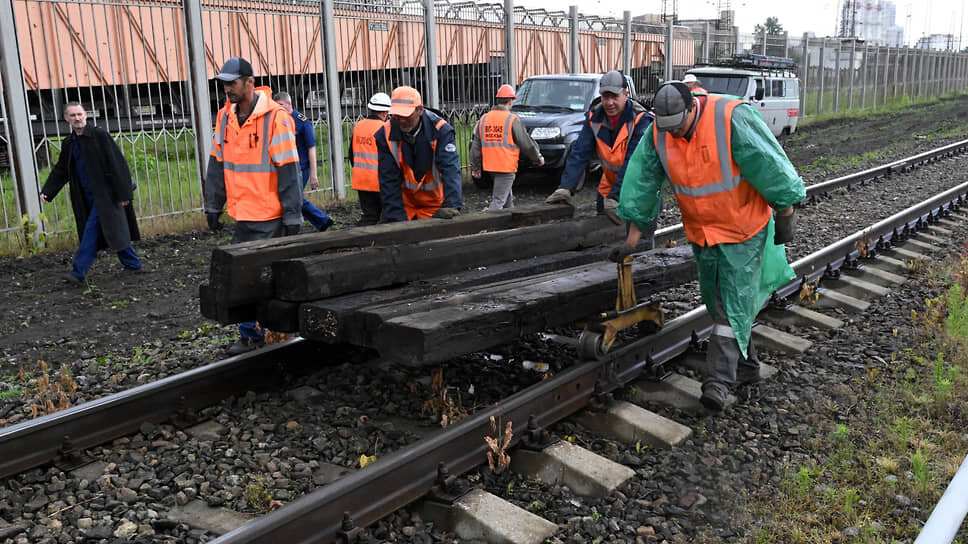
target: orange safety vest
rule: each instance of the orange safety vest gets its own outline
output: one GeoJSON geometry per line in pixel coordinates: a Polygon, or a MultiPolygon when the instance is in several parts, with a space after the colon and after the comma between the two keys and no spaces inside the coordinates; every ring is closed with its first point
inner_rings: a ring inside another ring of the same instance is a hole
{"type": "Polygon", "coordinates": [[[741,174],[731,155],[731,119],[733,110],[743,102],[709,94],[691,139],[675,138],[667,132],[653,131],[657,155],[669,178],[680,208],[686,237],[690,242],[706,247],[722,243],[743,243],[764,228],[771,217],[771,209],[768,203],[741,174]]]}
{"type": "Polygon", "coordinates": [[[255,94],[256,106],[240,128],[236,112],[237,105],[227,103],[218,113],[211,154],[223,166],[227,213],[237,221],[266,221],[281,218],[284,211],[278,197],[278,167],[295,162],[299,160],[292,117],[278,104],[271,99],[272,93],[268,87],[258,87],[255,94]]]}
{"type": "Polygon", "coordinates": [[[488,172],[513,173],[517,171],[520,151],[514,140],[512,132],[512,124],[518,116],[502,109],[495,109],[484,114],[480,119],[478,126],[479,136],[481,143],[483,170],[488,172]]]}
{"type": "Polygon", "coordinates": [[[597,152],[602,162],[603,170],[603,177],[599,184],[598,191],[602,197],[607,197],[613,185],[617,182],[618,174],[625,162],[628,149],[628,143],[636,125],[645,114],[645,112],[640,112],[630,121],[624,124],[616,136],[612,145],[608,145],[597,136],[602,125],[602,122],[591,122],[593,113],[589,112],[588,117],[593,133],[596,138],[597,152]]]}
{"type": "Polygon", "coordinates": [[[360,191],[373,191],[377,192],[380,190],[378,176],[378,151],[374,135],[385,123],[379,119],[363,119],[354,126],[352,139],[353,151],[353,163],[351,188],[360,191]]]}
{"type": "MultiPolygon", "coordinates": [[[[437,167],[436,156],[437,138],[435,137],[431,143],[434,156],[431,169],[425,173],[422,179],[418,182],[411,167],[404,162],[400,141],[390,140],[390,120],[384,124],[387,142],[392,156],[396,157],[403,174],[404,182],[401,192],[406,214],[409,219],[422,219],[429,218],[440,208],[444,198],[441,176],[437,167]]],[[[439,119],[434,127],[438,130],[447,122],[443,119],[439,119]]]]}

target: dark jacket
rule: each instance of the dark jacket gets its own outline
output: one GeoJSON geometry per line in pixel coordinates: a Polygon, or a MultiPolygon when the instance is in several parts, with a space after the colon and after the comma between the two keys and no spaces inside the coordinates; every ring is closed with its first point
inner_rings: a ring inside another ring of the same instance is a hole
{"type": "Polygon", "coordinates": [[[600,102],[594,101],[589,111],[591,115],[585,122],[577,140],[572,146],[563,171],[559,187],[569,189],[574,192],[579,180],[589,161],[598,156],[597,139],[611,147],[621,127],[634,119],[640,113],[645,113],[630,134],[624,163],[615,184],[611,187],[608,198],[618,200],[627,164],[646,129],[652,122],[653,116],[637,102],[629,98],[620,118],[618,129],[613,129],[608,121],[600,102]],[[593,134],[591,122],[602,123],[598,134],[593,134]]]}
{"type": "MultiPolygon", "coordinates": [[[[120,149],[106,130],[88,123],[79,140],[95,205],[98,212],[101,230],[98,245],[99,249],[109,248],[115,252],[124,250],[134,241],[141,239],[132,203],[133,197],[132,178],[126,161],[120,149]],[[127,206],[120,206],[121,201],[129,201],[127,206]]],[[[52,200],[65,185],[69,183],[71,204],[75,218],[78,237],[82,236],[90,211],[73,159],[73,132],[64,139],[59,159],[51,171],[42,189],[48,200],[52,200]]]]}
{"type": "MultiPolygon", "coordinates": [[[[404,162],[410,166],[418,180],[436,164],[442,180],[444,199],[441,207],[460,209],[462,205],[462,192],[460,168],[460,159],[456,147],[455,132],[451,124],[445,123],[437,130],[434,126],[441,117],[425,108],[421,119],[422,127],[413,145],[404,140],[399,126],[394,117],[390,117],[390,139],[402,142],[401,148],[404,162]],[[436,153],[432,150],[431,142],[435,137],[437,141],[436,153]]],[[[392,156],[387,140],[385,126],[376,132],[374,136],[378,150],[378,172],[385,219],[390,222],[407,220],[402,194],[403,175],[396,157],[392,156]]]]}

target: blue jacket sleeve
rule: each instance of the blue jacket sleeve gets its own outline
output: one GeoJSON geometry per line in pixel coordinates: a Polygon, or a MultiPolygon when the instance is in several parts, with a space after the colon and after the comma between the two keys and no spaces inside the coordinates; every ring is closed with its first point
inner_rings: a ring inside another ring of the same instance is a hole
{"type": "Polygon", "coordinates": [[[629,140],[624,160],[622,166],[617,174],[617,179],[611,188],[607,198],[619,201],[621,189],[623,183],[628,164],[648,126],[650,126],[652,119],[648,113],[642,115],[638,122],[634,126],[632,134],[629,140]]]}
{"type": "Polygon", "coordinates": [[[385,128],[380,128],[374,136],[378,150],[378,177],[383,208],[383,217],[388,222],[407,221],[402,195],[402,173],[396,159],[391,153],[386,141],[385,128]]]}
{"type": "Polygon", "coordinates": [[[444,198],[441,206],[458,209],[462,208],[462,192],[460,168],[460,159],[456,145],[455,132],[452,126],[445,123],[438,132],[435,162],[442,178],[444,198]]]}
{"type": "Polygon", "coordinates": [[[315,131],[312,122],[304,122],[302,125],[302,130],[305,144],[307,149],[312,148],[316,146],[315,134],[314,133],[315,131]]]}
{"type": "Polygon", "coordinates": [[[582,174],[583,174],[588,163],[596,152],[595,145],[595,141],[597,137],[592,131],[590,124],[586,120],[580,133],[578,138],[571,147],[562,175],[559,187],[568,189],[574,193],[582,174]]]}

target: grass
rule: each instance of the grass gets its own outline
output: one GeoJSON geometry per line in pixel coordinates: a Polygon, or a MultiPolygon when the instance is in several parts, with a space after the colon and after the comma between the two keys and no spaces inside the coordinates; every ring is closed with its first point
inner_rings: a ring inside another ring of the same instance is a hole
{"type": "MultiPolygon", "coordinates": [[[[951,264],[924,267],[921,280],[944,294],[913,310],[913,348],[893,354],[891,363],[853,378],[848,389],[864,415],[856,414],[847,422],[830,423],[829,431],[807,440],[807,458],[789,466],[779,490],[773,488],[761,490],[762,495],[752,503],[751,514],[761,520],[750,533],[752,542],[817,543],[835,542],[886,543],[914,540],[922,526],[908,521],[916,514],[922,520],[934,507],[965,456],[963,415],[968,408],[968,304],[965,297],[968,280],[968,251],[951,264]]],[[[832,418],[842,410],[832,399],[825,406],[832,418]]],[[[959,542],[966,542],[964,527],[959,542]]]]}

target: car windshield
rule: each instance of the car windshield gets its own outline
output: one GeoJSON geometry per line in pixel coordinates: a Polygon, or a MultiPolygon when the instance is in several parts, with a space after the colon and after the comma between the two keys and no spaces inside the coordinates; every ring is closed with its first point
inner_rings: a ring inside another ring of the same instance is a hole
{"type": "Polygon", "coordinates": [[[703,74],[695,74],[701,84],[701,86],[711,93],[732,95],[742,97],[746,95],[749,82],[748,76],[734,76],[703,74]]]}
{"type": "Polygon", "coordinates": [[[528,79],[523,82],[517,92],[517,96],[513,103],[513,109],[518,110],[532,109],[537,110],[553,110],[584,111],[590,103],[596,90],[596,82],[588,80],[549,79],[528,79]]]}

